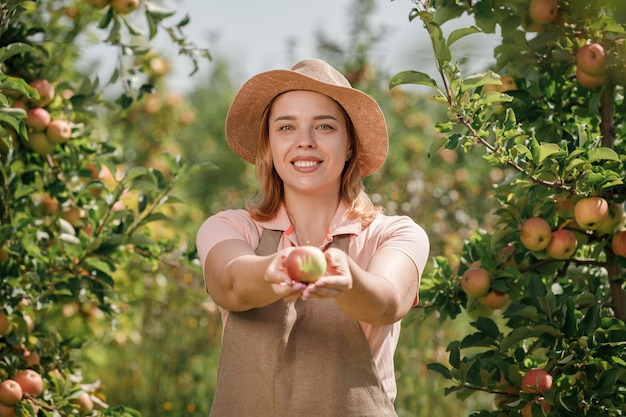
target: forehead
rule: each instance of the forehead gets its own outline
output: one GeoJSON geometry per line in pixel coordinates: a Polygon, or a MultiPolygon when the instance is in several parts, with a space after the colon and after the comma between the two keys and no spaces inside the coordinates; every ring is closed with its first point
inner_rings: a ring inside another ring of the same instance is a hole
{"type": "Polygon", "coordinates": [[[345,112],[341,106],[332,98],[324,94],[315,91],[303,90],[292,90],[283,93],[274,98],[270,110],[271,111],[277,110],[281,112],[293,110],[300,106],[307,110],[316,111],[322,109],[326,112],[332,112],[333,116],[339,114],[343,117],[345,117],[345,112]]]}

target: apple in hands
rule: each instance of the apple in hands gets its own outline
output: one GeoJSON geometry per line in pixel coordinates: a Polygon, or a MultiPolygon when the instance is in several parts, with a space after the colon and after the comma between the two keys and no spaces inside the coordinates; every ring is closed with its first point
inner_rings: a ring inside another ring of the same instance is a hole
{"type": "Polygon", "coordinates": [[[291,279],[298,282],[311,283],[317,281],[326,272],[327,264],[324,252],[320,249],[313,246],[306,245],[294,248],[289,254],[286,261],[287,273],[291,279]]]}

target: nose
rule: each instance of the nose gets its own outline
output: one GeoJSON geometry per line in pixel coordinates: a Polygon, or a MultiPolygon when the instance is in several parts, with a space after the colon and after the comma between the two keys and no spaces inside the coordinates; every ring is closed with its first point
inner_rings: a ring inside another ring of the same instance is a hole
{"type": "Polygon", "coordinates": [[[310,129],[301,129],[297,139],[297,146],[301,148],[307,148],[305,147],[311,148],[316,146],[315,136],[315,132],[312,128],[310,129]]]}

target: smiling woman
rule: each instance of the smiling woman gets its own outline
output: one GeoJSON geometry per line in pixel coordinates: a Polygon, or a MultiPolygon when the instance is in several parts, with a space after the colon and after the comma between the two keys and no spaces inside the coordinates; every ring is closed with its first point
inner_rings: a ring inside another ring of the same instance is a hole
{"type": "Polygon", "coordinates": [[[363,177],[372,174],[384,163],[388,144],[386,122],[380,107],[370,96],[354,88],[338,70],[320,59],[305,59],[288,70],[278,69],[259,73],[245,83],[234,98],[226,120],[226,139],[236,154],[256,165],[260,191],[245,209],[227,210],[210,216],[199,229],[196,241],[207,291],[222,312],[223,338],[212,416],[303,416],[355,417],[365,415],[395,417],[396,386],[393,362],[402,320],[417,300],[420,277],[429,255],[429,241],[423,229],[407,216],[387,216],[374,204],[363,190],[363,177]],[[297,257],[297,269],[290,260],[305,246],[309,255],[297,257]],[[314,249],[323,255],[325,262],[310,256],[314,249]],[[316,272],[315,279],[302,279],[302,273],[316,272]]]}

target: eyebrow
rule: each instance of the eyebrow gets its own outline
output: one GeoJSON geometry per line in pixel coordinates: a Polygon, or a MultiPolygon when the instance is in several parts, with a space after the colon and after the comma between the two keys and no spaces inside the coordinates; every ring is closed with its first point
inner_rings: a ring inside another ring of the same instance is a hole
{"type": "MultiPolygon", "coordinates": [[[[336,121],[338,121],[336,117],[332,115],[328,115],[322,114],[323,115],[318,115],[313,117],[313,120],[323,120],[330,119],[336,121]]],[[[283,116],[279,116],[274,119],[274,123],[275,122],[283,120],[294,120],[297,118],[294,116],[289,115],[285,115],[283,116]]]]}

